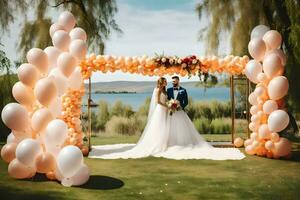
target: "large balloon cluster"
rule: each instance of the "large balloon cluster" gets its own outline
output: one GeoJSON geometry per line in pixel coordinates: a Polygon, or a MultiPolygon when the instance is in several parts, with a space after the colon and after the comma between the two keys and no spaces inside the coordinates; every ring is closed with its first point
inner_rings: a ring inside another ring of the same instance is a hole
{"type": "Polygon", "coordinates": [[[1,117],[6,126],[13,130],[7,139],[7,143],[1,150],[1,156],[8,164],[8,172],[10,176],[17,179],[21,179],[33,177],[36,173],[44,173],[49,179],[53,180],[58,179],[64,186],[80,185],[85,183],[89,178],[89,169],[84,163],[81,149],[82,143],[82,136],[80,120],[81,98],[84,93],[83,80],[81,73],[81,68],[78,66],[81,60],[84,59],[87,51],[86,39],[87,39],[85,31],[80,28],[74,28],[76,22],[74,16],[69,12],[63,12],[59,17],[58,22],[53,24],[49,30],[53,45],[44,49],[34,48],[27,53],[27,63],[22,64],[18,69],[18,75],[19,81],[13,86],[12,93],[17,103],[10,103],[6,105],[2,111],[1,117]]]}
{"type": "Polygon", "coordinates": [[[270,158],[277,158],[290,156],[291,150],[291,143],[285,138],[280,137],[278,133],[284,130],[289,125],[289,116],[286,111],[284,97],[288,94],[289,84],[287,78],[283,75],[286,62],[286,57],[284,53],[280,48],[282,43],[282,37],[280,33],[275,30],[270,30],[266,25],[259,25],[252,30],[251,36],[251,40],[248,45],[249,52],[253,59],[248,62],[245,69],[245,73],[249,80],[256,84],[257,84],[255,90],[250,94],[248,99],[251,105],[250,114],[251,112],[251,122],[249,125],[250,130],[252,131],[250,139],[246,140],[244,144],[246,152],[251,155],[255,154],[262,156],[266,156],[270,158]]]}

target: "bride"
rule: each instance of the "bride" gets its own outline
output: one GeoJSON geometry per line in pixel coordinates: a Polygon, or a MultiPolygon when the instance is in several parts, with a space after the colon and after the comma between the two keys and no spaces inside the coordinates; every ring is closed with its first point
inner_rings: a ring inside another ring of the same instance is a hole
{"type": "Polygon", "coordinates": [[[111,145],[93,146],[89,156],[91,158],[113,159],[124,158],[122,159],[135,158],[141,158],[150,156],[167,158],[172,159],[201,159],[224,160],[239,160],[245,157],[237,148],[216,148],[204,140],[195,128],[192,122],[183,110],[177,111],[172,115],[169,115],[167,103],[168,97],[166,90],[167,83],[166,78],[162,77],[157,80],[157,85],[153,92],[150,105],[147,124],[137,144],[117,144],[111,145]]]}

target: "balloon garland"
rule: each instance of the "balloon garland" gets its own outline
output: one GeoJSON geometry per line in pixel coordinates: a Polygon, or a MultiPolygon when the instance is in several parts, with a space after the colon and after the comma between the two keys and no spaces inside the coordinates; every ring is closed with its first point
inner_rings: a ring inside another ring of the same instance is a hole
{"type": "Polygon", "coordinates": [[[271,158],[289,157],[291,153],[291,144],[287,138],[280,137],[278,133],[284,130],[289,124],[289,116],[286,111],[284,98],[288,93],[289,84],[288,80],[284,75],[284,67],[286,63],[286,57],[284,53],[280,48],[282,43],[282,37],[280,33],[275,30],[270,30],[269,27],[263,25],[259,25],[252,30],[251,37],[248,47],[249,52],[253,59],[248,62],[245,69],[245,74],[249,80],[256,84],[257,84],[255,90],[250,94],[248,99],[252,107],[250,108],[251,120],[249,127],[252,132],[251,137],[244,142],[245,150],[248,154],[253,155],[265,156],[271,158]]]}
{"type": "MultiPolygon", "coordinates": [[[[239,57],[230,55],[220,59],[215,56],[203,57],[190,56],[182,58],[174,56],[158,56],[151,58],[147,56],[131,57],[100,55],[91,55],[86,57],[87,48],[86,41],[87,37],[85,31],[78,27],[74,28],[76,21],[73,15],[69,12],[63,12],[59,17],[58,22],[51,25],[49,32],[52,39],[53,46],[44,49],[34,48],[29,51],[26,57],[28,62],[21,65],[17,72],[19,80],[13,87],[12,93],[17,103],[8,103],[2,111],[1,117],[5,125],[13,131],[7,138],[7,142],[1,150],[1,156],[8,164],[8,172],[11,177],[21,179],[33,177],[37,173],[43,173],[51,180],[59,180],[64,186],[81,185],[89,180],[89,168],[84,164],[82,152],[86,152],[86,148],[83,144],[83,136],[80,118],[81,110],[81,101],[84,94],[84,85],[83,80],[89,78],[93,72],[99,71],[103,73],[119,71],[150,76],[157,76],[177,74],[181,76],[220,72],[235,75],[245,74],[251,81],[257,84],[256,89],[249,95],[249,101],[252,106],[250,110],[252,115],[249,127],[253,132],[250,139],[244,142],[246,153],[277,158],[290,155],[291,145],[287,139],[279,137],[278,133],[288,126],[289,120],[283,98],[288,92],[288,80],[283,75],[286,56],[279,48],[281,44],[281,36],[277,31],[271,30],[264,26],[258,26],[251,33],[252,38],[248,46],[250,55],[255,59],[249,61],[248,56],[239,57]]],[[[235,139],[235,146],[243,145],[243,140],[235,139]]]]}
{"type": "Polygon", "coordinates": [[[80,148],[85,149],[82,143],[83,137],[80,118],[81,108],[81,98],[84,94],[84,89],[83,80],[80,67],[76,67],[85,56],[87,51],[86,39],[87,39],[85,31],[80,28],[74,28],[76,22],[74,16],[69,12],[63,12],[59,17],[58,22],[51,26],[49,31],[53,45],[43,50],[38,48],[34,48],[29,51],[26,56],[28,63],[24,63],[19,67],[17,72],[19,80],[12,88],[12,93],[17,103],[10,103],[5,106],[1,113],[1,117],[5,125],[12,130],[11,134],[7,137],[7,143],[1,150],[1,156],[8,164],[8,172],[11,177],[18,179],[30,178],[34,176],[37,172],[45,174],[50,180],[59,180],[64,186],[81,185],[88,181],[90,174],[88,167],[84,164],[82,151],[80,148]]]}

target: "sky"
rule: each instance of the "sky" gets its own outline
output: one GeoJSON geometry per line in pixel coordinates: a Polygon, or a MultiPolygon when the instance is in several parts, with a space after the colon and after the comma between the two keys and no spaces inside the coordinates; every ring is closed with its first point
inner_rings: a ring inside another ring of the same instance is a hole
{"type": "MultiPolygon", "coordinates": [[[[105,54],[109,55],[124,56],[139,56],[143,55],[154,56],[155,53],[167,55],[187,56],[193,54],[200,56],[205,54],[205,41],[198,41],[199,30],[209,23],[209,21],[199,21],[195,7],[198,1],[192,0],[117,0],[118,12],[115,17],[116,21],[124,33],[120,36],[113,33],[106,43],[106,47],[105,54]]],[[[144,76],[127,74],[119,72],[103,74],[99,72],[93,74],[92,79],[93,82],[105,81],[117,81],[121,80],[134,81],[155,81],[158,77],[148,77],[144,76]]],[[[22,19],[18,19],[15,23],[11,25],[11,30],[10,35],[4,35],[1,41],[4,45],[4,49],[11,60],[15,60],[20,56],[16,54],[16,40],[18,39],[19,29],[22,19]]],[[[230,51],[226,42],[220,41],[225,54],[230,51]]],[[[182,81],[197,81],[199,77],[194,77],[190,79],[182,77],[182,81]]],[[[57,20],[57,15],[50,15],[54,16],[53,21],[57,20]]],[[[34,13],[29,13],[29,17],[34,13]]],[[[171,79],[167,75],[166,79],[171,79]]]]}

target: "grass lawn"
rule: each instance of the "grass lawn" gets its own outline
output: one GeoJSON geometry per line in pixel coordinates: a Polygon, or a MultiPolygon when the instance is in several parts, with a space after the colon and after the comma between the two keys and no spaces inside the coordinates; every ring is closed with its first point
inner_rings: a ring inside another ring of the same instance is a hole
{"type": "MultiPolygon", "coordinates": [[[[295,151],[291,160],[276,160],[253,156],[248,156],[244,159],[239,161],[186,160],[171,160],[160,158],[153,158],[121,160],[105,160],[84,158],[91,171],[91,177],[89,182],[85,186],[66,188],[54,181],[47,181],[41,174],[29,180],[15,180],[9,177],[7,173],[7,164],[2,161],[0,163],[0,199],[6,200],[21,199],[41,199],[45,200],[52,199],[99,199],[103,200],[110,199],[122,200],[135,199],[147,199],[151,200],[162,199],[178,199],[182,200],[197,199],[285,199],[299,199],[300,193],[300,162],[299,144],[294,144],[295,151]]],[[[131,136],[103,136],[92,139],[93,144],[134,143],[139,137],[131,136]]],[[[221,139],[217,139],[213,137],[214,141],[221,139]]]]}

